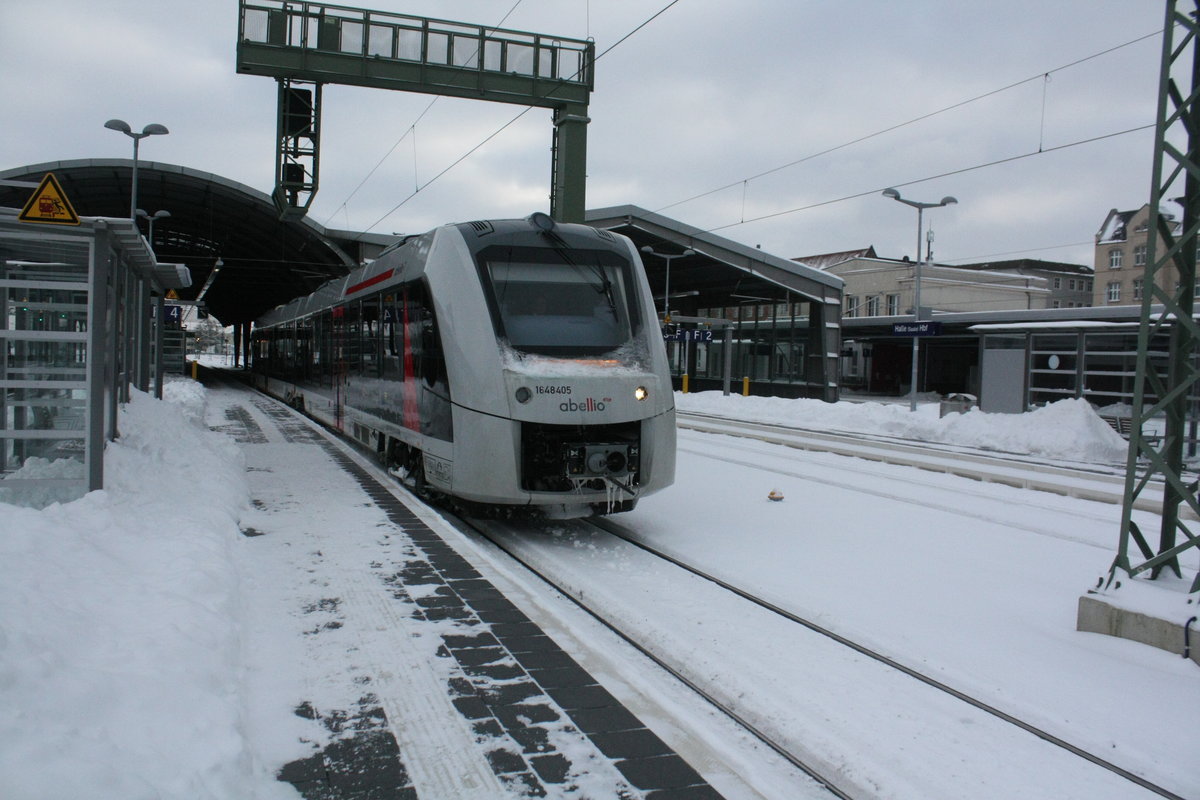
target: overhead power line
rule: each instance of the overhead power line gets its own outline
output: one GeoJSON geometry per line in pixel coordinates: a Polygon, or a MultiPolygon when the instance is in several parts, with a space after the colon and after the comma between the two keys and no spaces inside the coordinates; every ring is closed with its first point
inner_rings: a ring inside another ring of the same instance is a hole
{"type": "MultiPolygon", "coordinates": [[[[351,192],[347,197],[330,216],[330,220],[346,207],[349,202],[399,146],[409,135],[415,136],[417,126],[439,100],[441,96],[435,96],[426,106],[400,137],[351,192]]],[[[499,28],[524,0],[517,0],[504,16],[492,28],[493,32],[499,28]]],[[[416,180],[414,175],[414,184],[416,180]]]]}
{"type": "MultiPolygon", "coordinates": [[[[1093,143],[1128,134],[1155,128],[1155,124],[1145,125],[1114,132],[1030,152],[944,172],[929,176],[904,182],[889,184],[890,188],[901,188],[998,165],[1005,164],[1078,146],[1093,143]]],[[[876,194],[889,187],[883,186],[795,208],[771,213],[707,229],[706,233],[724,230],[746,224],[809,210],[845,201],[876,194]]]]}
{"type": "MultiPolygon", "coordinates": [[[[503,131],[512,125],[532,110],[532,106],[526,108],[502,125],[424,184],[419,186],[409,195],[402,200],[363,232],[367,233],[393,214],[422,191],[468,158],[503,131]]],[[[619,40],[599,54],[593,60],[593,64],[597,62],[679,2],[681,0],[672,0],[662,8],[619,39],[619,40]]]]}
{"type": "Polygon", "coordinates": [[[1152,32],[1069,63],[939,109],[887,127],[846,142],[732,182],[656,209],[656,213],[729,189],[855,145],[1007,91],[1037,80],[1045,80],[1051,75],[1095,59],[1161,34],[1161,29],[1152,32]]]}

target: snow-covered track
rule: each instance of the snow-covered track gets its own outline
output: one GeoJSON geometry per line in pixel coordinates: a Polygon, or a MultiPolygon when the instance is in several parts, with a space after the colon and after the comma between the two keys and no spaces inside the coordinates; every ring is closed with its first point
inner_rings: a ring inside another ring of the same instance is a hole
{"type": "Polygon", "coordinates": [[[615,537],[722,588],[763,609],[800,625],[856,652],[903,674],[1067,751],[1169,800],[1186,800],[1182,797],[1121,767],[1082,749],[1049,732],[955,688],[895,659],[839,634],[832,630],[728,582],[649,544],[611,519],[597,518],[589,522],[615,537]]]}
{"type": "MultiPolygon", "coordinates": [[[[822,786],[829,794],[842,800],[859,800],[859,795],[849,793],[841,788],[817,765],[797,754],[755,725],[708,687],[690,677],[669,659],[661,655],[639,637],[637,633],[615,621],[596,606],[587,602],[582,592],[575,592],[552,572],[540,568],[521,554],[520,549],[511,545],[529,532],[523,528],[505,523],[475,519],[452,517],[442,512],[464,531],[473,531],[534,575],[575,603],[582,610],[677,680],[681,682],[771,750],[822,786]]],[[[582,520],[575,523],[581,526],[594,527],[609,533],[608,527],[593,520],[582,520]]],[[[638,544],[623,536],[616,536],[632,544],[638,544]]]]}
{"type": "MultiPolygon", "coordinates": [[[[744,698],[727,696],[721,683],[695,671],[685,655],[677,654],[654,633],[642,628],[625,610],[613,610],[611,596],[626,593],[622,586],[609,586],[609,600],[601,599],[605,592],[556,560],[553,544],[547,546],[547,529],[537,524],[524,525],[472,520],[470,527],[544,581],[746,729],[790,763],[825,786],[835,797],[874,797],[875,781],[862,779],[854,765],[860,754],[850,753],[831,758],[828,750],[810,752],[807,743],[789,737],[789,732],[755,721],[768,715],[759,704],[761,697],[739,708],[744,698]]],[[[622,546],[648,555],[662,564],[659,579],[663,585],[679,585],[668,570],[679,569],[727,594],[754,605],[759,613],[775,617],[826,639],[845,650],[850,660],[862,657],[875,665],[880,684],[910,679],[947,698],[946,703],[966,705],[1012,731],[1012,736],[1030,736],[1055,746],[1067,759],[1076,759],[1083,769],[1100,768],[1141,796],[1137,788],[1169,800],[1184,800],[1183,796],[1075,745],[1055,734],[968,694],[915,668],[782,607],[647,544],[610,517],[552,523],[562,541],[574,541],[571,547],[607,548],[605,559],[623,563],[625,555],[613,556],[622,546]]],[[[938,711],[923,725],[929,732],[939,729],[938,711]]],[[[987,752],[987,738],[991,733],[971,746],[972,752],[987,752]]],[[[761,619],[745,617],[747,629],[762,629],[761,619]]],[[[654,607],[640,610],[648,620],[655,615],[654,607]]],[[[814,684],[813,691],[823,693],[825,688],[814,684]]],[[[696,601],[698,607],[706,607],[709,601],[696,601]]],[[[927,699],[916,706],[934,705],[927,699]]]]}
{"type": "MultiPolygon", "coordinates": [[[[677,425],[684,429],[756,440],[802,450],[831,453],[888,464],[916,467],[923,470],[960,476],[980,481],[1112,504],[1122,504],[1124,495],[1124,472],[1119,465],[1105,466],[1046,462],[1031,456],[998,452],[994,454],[958,447],[845,432],[818,431],[776,424],[740,421],[691,412],[677,412],[677,425]]],[[[1138,497],[1134,508],[1151,512],[1161,512],[1162,486],[1149,485],[1138,497]]],[[[1182,509],[1185,515],[1196,518],[1190,509],[1182,509]]]]}

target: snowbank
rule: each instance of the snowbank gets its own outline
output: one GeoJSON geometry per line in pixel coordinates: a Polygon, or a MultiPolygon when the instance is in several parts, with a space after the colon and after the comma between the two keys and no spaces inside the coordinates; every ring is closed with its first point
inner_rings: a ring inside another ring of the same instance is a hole
{"type": "Polygon", "coordinates": [[[38,511],[0,503],[0,583],[5,589],[0,610],[0,708],[0,793],[6,798],[215,798],[287,796],[269,773],[249,762],[242,735],[238,579],[233,550],[239,536],[237,518],[247,502],[240,451],[232,441],[202,426],[204,389],[192,381],[177,381],[165,386],[166,403],[137,392],[118,418],[122,436],[105,449],[106,489],[38,511]]]}
{"type": "Polygon", "coordinates": [[[820,430],[863,433],[950,444],[1061,460],[1121,464],[1126,458],[1128,443],[1103,421],[1084,399],[1065,399],[1024,414],[986,413],[977,409],[940,418],[938,404],[919,405],[915,414],[905,405],[868,402],[827,403],[819,400],[762,397],[724,396],[719,390],[675,395],[678,410],[820,430]]]}

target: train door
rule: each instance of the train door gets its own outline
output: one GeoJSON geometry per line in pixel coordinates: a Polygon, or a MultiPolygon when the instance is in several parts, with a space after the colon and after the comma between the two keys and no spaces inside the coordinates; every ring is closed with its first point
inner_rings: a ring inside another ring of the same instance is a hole
{"type": "Polygon", "coordinates": [[[334,425],[337,430],[344,431],[344,423],[347,373],[348,369],[346,347],[347,331],[345,310],[343,306],[333,307],[331,316],[332,374],[332,379],[334,394],[334,425]]]}

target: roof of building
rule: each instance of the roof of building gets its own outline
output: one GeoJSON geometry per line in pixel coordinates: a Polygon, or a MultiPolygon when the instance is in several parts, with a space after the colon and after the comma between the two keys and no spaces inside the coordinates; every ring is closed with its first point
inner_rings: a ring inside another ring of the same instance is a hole
{"type": "Polygon", "coordinates": [[[1134,215],[1140,210],[1123,211],[1113,208],[1109,212],[1097,235],[1097,243],[1126,241],[1128,232],[1128,226],[1134,215]]]}
{"type": "Polygon", "coordinates": [[[1093,266],[1061,262],[1055,262],[1036,259],[1016,259],[1000,261],[981,262],[966,264],[956,264],[957,268],[972,270],[983,270],[997,272],[1017,272],[1036,271],[1053,272],[1076,275],[1090,275],[1094,273],[1093,266]]]}
{"type": "Polygon", "coordinates": [[[834,265],[857,258],[877,258],[877,253],[872,245],[865,248],[792,258],[791,260],[819,270],[825,270],[834,265]]]}

